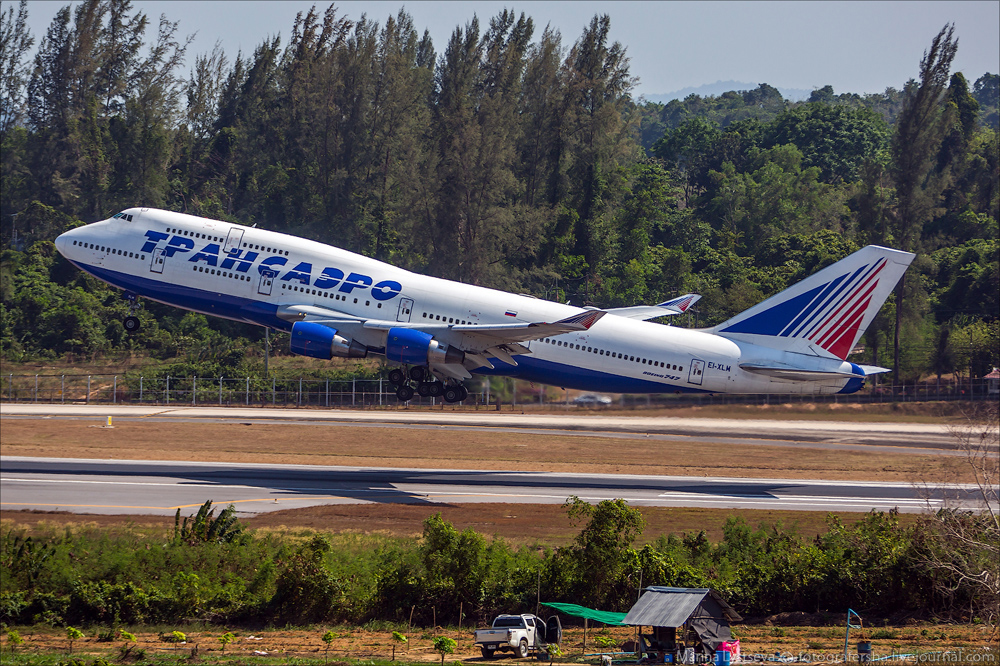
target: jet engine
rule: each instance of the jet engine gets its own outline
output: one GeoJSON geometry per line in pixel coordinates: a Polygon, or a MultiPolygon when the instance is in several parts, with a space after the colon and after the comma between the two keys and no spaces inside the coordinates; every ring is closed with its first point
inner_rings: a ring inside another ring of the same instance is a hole
{"type": "Polygon", "coordinates": [[[465,355],[463,351],[450,345],[434,340],[432,335],[415,329],[398,327],[388,329],[385,352],[387,359],[409,365],[425,365],[460,364],[464,361],[465,355]]]}
{"type": "Polygon", "coordinates": [[[337,330],[318,323],[301,321],[294,323],[292,327],[290,349],[292,353],[320,359],[328,360],[335,356],[339,357],[362,358],[367,356],[367,347],[360,343],[337,335],[337,330]]]}

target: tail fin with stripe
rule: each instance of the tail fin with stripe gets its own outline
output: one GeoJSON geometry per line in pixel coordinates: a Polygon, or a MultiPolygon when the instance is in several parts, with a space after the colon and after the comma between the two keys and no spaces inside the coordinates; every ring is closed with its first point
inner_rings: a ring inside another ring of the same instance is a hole
{"type": "Polygon", "coordinates": [[[914,254],[877,246],[867,246],[712,329],[713,333],[728,338],[768,347],[844,360],[867,328],[913,259],[914,254]]]}

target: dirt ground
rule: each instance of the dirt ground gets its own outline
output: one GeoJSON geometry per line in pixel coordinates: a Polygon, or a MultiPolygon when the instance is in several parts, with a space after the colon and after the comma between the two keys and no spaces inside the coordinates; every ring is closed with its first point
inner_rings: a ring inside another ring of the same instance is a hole
{"type": "MultiPolygon", "coordinates": [[[[408,638],[405,644],[392,641],[392,628],[376,631],[353,627],[315,627],[305,630],[263,631],[233,631],[237,638],[226,647],[226,655],[249,657],[277,658],[282,662],[295,658],[329,659],[335,662],[392,658],[394,643],[396,660],[404,662],[439,662],[441,656],[433,650],[432,639],[438,636],[448,636],[457,642],[457,650],[446,658],[447,662],[485,662],[471,637],[474,627],[424,628],[409,627],[404,623],[395,628],[408,638]],[[336,634],[328,650],[321,638],[329,629],[336,634]]],[[[845,626],[838,618],[831,617],[821,626],[780,626],[781,619],[776,617],[755,625],[738,625],[732,630],[740,638],[742,655],[813,655],[813,662],[830,661],[843,654],[845,626]]],[[[852,629],[851,651],[860,636],[873,642],[873,656],[906,653],[962,649],[971,652],[993,646],[994,660],[978,659],[981,664],[996,663],[996,643],[990,641],[989,630],[981,626],[938,625],[914,622],[896,627],[868,628],[862,635],[852,629]]],[[[138,647],[146,651],[147,656],[175,654],[179,657],[197,656],[198,660],[210,663],[224,657],[219,638],[227,629],[185,630],[185,644],[172,644],[161,640],[174,628],[163,628],[163,635],[152,632],[137,634],[138,647]]],[[[617,651],[636,634],[633,628],[589,628],[585,645],[582,627],[565,627],[561,663],[596,662],[598,653],[617,651]]],[[[25,643],[18,649],[23,653],[65,652],[69,646],[64,631],[48,630],[31,633],[27,630],[21,633],[25,643]]],[[[120,638],[102,643],[94,634],[74,642],[73,655],[116,656],[124,643],[120,638]]],[[[495,660],[502,663],[516,661],[510,653],[499,654],[495,660]]],[[[2,638],[3,651],[8,653],[7,638],[2,638]]]]}

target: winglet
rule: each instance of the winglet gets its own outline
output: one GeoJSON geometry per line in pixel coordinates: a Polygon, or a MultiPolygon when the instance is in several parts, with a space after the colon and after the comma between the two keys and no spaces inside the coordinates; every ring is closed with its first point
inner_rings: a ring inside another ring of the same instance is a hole
{"type": "Polygon", "coordinates": [[[690,293],[661,303],[655,307],[664,308],[679,313],[684,313],[700,299],[702,295],[690,293]]]}
{"type": "Polygon", "coordinates": [[[588,310],[552,323],[556,324],[578,326],[578,330],[588,330],[602,317],[607,313],[602,310],[588,310]]]}

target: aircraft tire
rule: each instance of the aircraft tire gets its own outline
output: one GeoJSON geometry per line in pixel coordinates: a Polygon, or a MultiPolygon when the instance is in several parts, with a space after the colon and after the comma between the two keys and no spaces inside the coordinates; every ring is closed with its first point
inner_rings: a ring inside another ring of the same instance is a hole
{"type": "Polygon", "coordinates": [[[435,381],[428,384],[429,390],[428,395],[434,397],[438,397],[442,395],[444,391],[444,384],[440,381],[435,381]]]}
{"type": "Polygon", "coordinates": [[[431,394],[431,388],[432,384],[423,382],[418,385],[417,389],[417,393],[422,397],[429,397],[431,394]]]}
{"type": "Polygon", "coordinates": [[[141,323],[137,316],[126,316],[123,321],[123,325],[126,331],[130,333],[138,332],[141,328],[141,323]]]}
{"type": "Polygon", "coordinates": [[[399,386],[403,384],[406,380],[406,376],[403,370],[399,368],[394,368],[388,372],[388,377],[389,381],[394,385],[399,386]]]}
{"type": "Polygon", "coordinates": [[[459,385],[461,396],[458,401],[461,402],[468,398],[469,392],[467,388],[463,385],[459,385]]]}
{"type": "Polygon", "coordinates": [[[424,381],[429,374],[427,368],[420,366],[414,366],[410,368],[409,373],[410,378],[415,381],[420,382],[424,381]]]}
{"type": "Polygon", "coordinates": [[[396,391],[396,395],[397,399],[401,402],[407,402],[413,398],[414,392],[413,388],[407,385],[403,385],[398,387],[396,391]]]}
{"type": "Polygon", "coordinates": [[[444,388],[443,394],[444,400],[449,403],[459,402],[461,399],[461,395],[460,386],[449,386],[444,388]]]}

